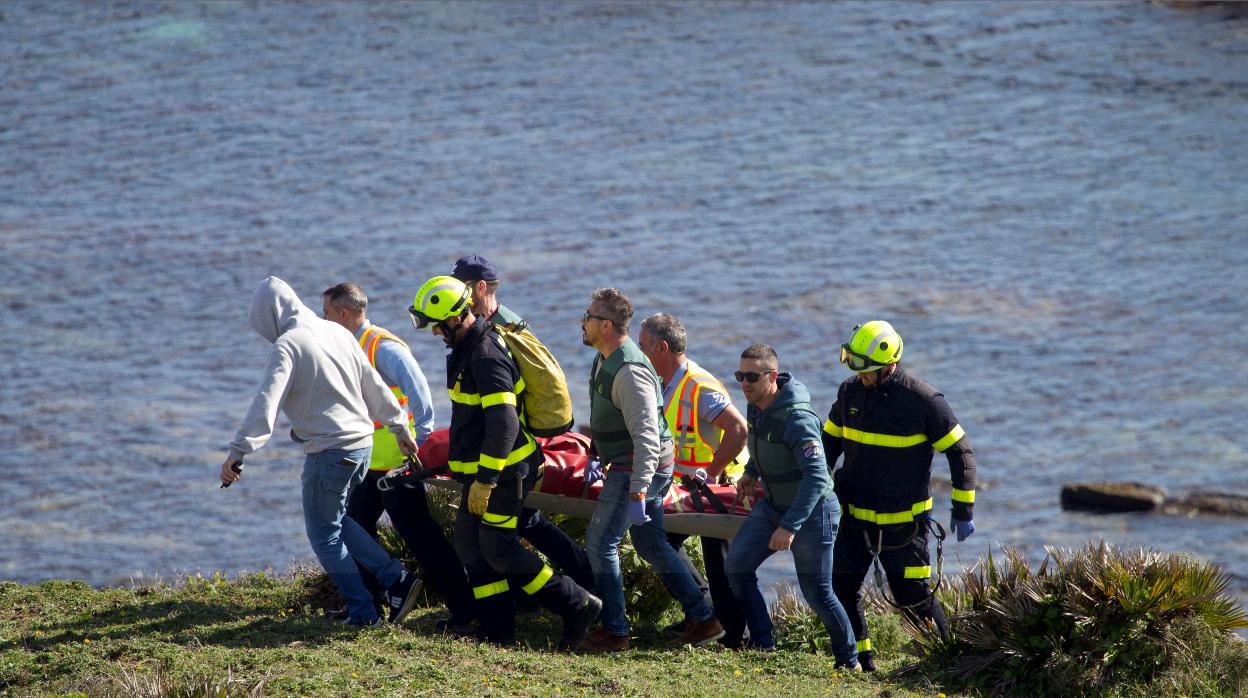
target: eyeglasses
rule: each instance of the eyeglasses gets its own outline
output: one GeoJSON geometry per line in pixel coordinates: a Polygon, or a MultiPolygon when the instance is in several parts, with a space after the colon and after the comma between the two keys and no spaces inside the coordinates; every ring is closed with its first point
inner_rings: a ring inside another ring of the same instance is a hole
{"type": "Polygon", "coordinates": [[[586,311],[583,316],[582,322],[587,322],[592,319],[595,320],[613,322],[610,318],[592,314],[590,312],[586,311]]]}
{"type": "Polygon", "coordinates": [[[760,372],[748,372],[736,371],[734,374],[735,379],[739,382],[747,382],[752,384],[758,382],[762,376],[767,375],[776,370],[773,368],[760,372]]]}
{"type": "Polygon", "coordinates": [[[841,345],[840,362],[844,364],[852,370],[858,372],[873,369],[883,368],[886,364],[876,361],[865,355],[854,352],[850,349],[848,344],[841,345]]]}

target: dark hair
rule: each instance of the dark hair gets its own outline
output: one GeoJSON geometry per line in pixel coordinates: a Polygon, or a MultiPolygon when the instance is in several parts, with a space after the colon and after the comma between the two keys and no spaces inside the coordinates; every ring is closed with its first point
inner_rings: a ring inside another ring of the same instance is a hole
{"type": "Polygon", "coordinates": [[[633,314],[633,307],[629,299],[616,288],[601,288],[594,291],[591,295],[591,304],[597,304],[601,313],[614,324],[619,334],[628,335],[628,326],[633,314]]]}
{"type": "Polygon", "coordinates": [[[766,344],[759,343],[747,347],[742,353],[740,358],[745,359],[756,359],[768,363],[773,364],[772,369],[774,370],[778,369],[778,356],[774,349],[766,344]]]}
{"type": "Polygon", "coordinates": [[[679,354],[685,352],[687,344],[687,334],[682,322],[675,316],[665,313],[657,313],[645,319],[641,326],[654,340],[666,342],[670,351],[679,354]]]}
{"type": "Polygon", "coordinates": [[[337,308],[350,309],[357,312],[362,312],[366,310],[368,305],[368,298],[360,287],[353,283],[345,282],[329,287],[321,295],[328,298],[331,305],[337,308]]]}

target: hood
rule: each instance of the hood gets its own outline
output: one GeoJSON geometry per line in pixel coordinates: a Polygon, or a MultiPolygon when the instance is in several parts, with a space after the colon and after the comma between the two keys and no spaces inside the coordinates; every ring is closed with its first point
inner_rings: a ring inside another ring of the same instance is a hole
{"type": "Polygon", "coordinates": [[[279,278],[270,276],[263,281],[254,293],[248,319],[250,327],[272,344],[277,338],[290,329],[317,316],[315,311],[303,304],[290,286],[279,278]]]}
{"type": "Polygon", "coordinates": [[[767,409],[769,411],[778,409],[793,404],[810,402],[810,394],[806,386],[799,381],[789,372],[780,372],[777,378],[778,392],[776,398],[767,409]]]}

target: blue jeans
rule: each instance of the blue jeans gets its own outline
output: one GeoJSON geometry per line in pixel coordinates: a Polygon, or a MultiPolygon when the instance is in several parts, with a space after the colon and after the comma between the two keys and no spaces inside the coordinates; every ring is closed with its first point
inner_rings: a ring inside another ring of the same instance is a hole
{"type": "Polygon", "coordinates": [[[622,574],[618,554],[618,546],[626,532],[630,532],[633,544],[638,553],[658,575],[671,595],[679,602],[686,616],[701,621],[711,617],[713,612],[687,568],[667,541],[663,520],[663,498],[671,486],[671,474],[656,474],[647,490],[645,508],[652,521],[640,526],[631,526],[628,510],[629,484],[632,472],[611,470],[607,475],[586,533],[586,546],[596,585],[596,593],[604,603],[600,618],[604,629],[617,635],[628,635],[630,630],[626,616],[622,574]]]}
{"type": "Polygon", "coordinates": [[[301,478],[305,528],[311,547],[329,576],[344,596],[352,622],[369,622],[377,617],[373,596],[366,590],[355,562],[374,574],[380,583],[388,587],[398,580],[403,569],[359,524],[345,515],[348,494],[353,487],[364,479],[368,469],[371,447],[351,450],[331,449],[306,456],[301,478]]]}
{"type": "MultiPolygon", "coordinates": [[[[847,614],[833,592],[831,583],[832,575],[833,546],[839,524],[840,508],[835,499],[825,497],[815,507],[792,541],[791,551],[801,592],[824,626],[832,642],[833,652],[839,662],[856,663],[856,645],[847,614]]],[[[725,564],[725,571],[730,585],[744,612],[750,632],[752,646],[774,647],[774,627],[765,601],[758,585],[757,568],[774,553],[768,546],[773,533],[779,525],[780,515],[768,501],[760,498],[732,542],[725,564]]]]}

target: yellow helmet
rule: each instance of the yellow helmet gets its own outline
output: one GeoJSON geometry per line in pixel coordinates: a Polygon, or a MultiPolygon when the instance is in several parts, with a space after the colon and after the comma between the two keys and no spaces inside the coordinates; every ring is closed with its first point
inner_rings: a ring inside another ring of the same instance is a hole
{"type": "Polygon", "coordinates": [[[460,315],[471,303],[471,290],[462,282],[450,276],[437,276],[428,280],[421,286],[408,310],[414,327],[422,331],[428,324],[440,322],[460,315]]]}
{"type": "Polygon", "coordinates": [[[900,360],[903,350],[902,338],[888,322],[877,320],[853,327],[851,339],[841,347],[840,361],[853,371],[861,373],[877,370],[900,360]]]}

